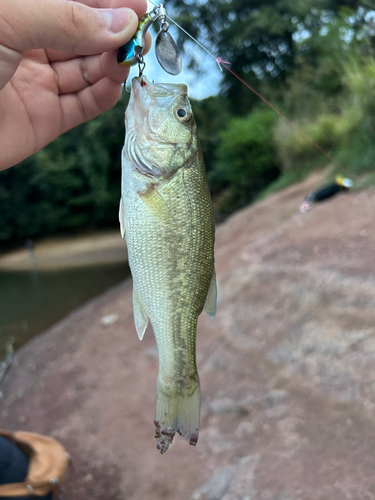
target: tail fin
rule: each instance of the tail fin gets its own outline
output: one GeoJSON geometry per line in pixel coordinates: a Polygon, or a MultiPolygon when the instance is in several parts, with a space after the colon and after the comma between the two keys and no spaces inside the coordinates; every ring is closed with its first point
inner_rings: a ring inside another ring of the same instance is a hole
{"type": "Polygon", "coordinates": [[[179,434],[192,445],[196,445],[198,438],[200,419],[200,386],[198,373],[197,372],[195,378],[191,380],[189,387],[182,387],[177,386],[173,388],[167,386],[158,378],[156,402],[156,408],[155,427],[157,443],[157,447],[161,454],[165,453],[171,443],[176,432],[179,434]]]}

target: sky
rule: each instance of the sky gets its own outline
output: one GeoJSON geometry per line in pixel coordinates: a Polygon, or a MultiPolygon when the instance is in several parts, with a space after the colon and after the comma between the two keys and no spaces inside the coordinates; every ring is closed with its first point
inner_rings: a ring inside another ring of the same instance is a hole
{"type": "MultiPolygon", "coordinates": [[[[199,100],[218,93],[221,76],[221,73],[215,60],[205,53],[198,45],[193,42],[186,44],[186,52],[194,51],[194,57],[199,60],[200,65],[204,71],[198,75],[194,72],[187,69],[187,57],[182,53],[183,68],[181,73],[177,76],[170,75],[161,68],[156,58],[154,48],[154,43],[156,35],[153,29],[149,29],[153,40],[153,44],[150,51],[145,57],[146,66],[144,73],[148,80],[163,83],[167,82],[187,84],[189,89],[189,96],[199,100]]],[[[177,28],[171,23],[170,32],[174,39],[176,39],[176,32],[177,28]]],[[[131,68],[130,78],[138,74],[138,66],[131,68]]],[[[149,12],[154,7],[149,3],[149,12]]]]}

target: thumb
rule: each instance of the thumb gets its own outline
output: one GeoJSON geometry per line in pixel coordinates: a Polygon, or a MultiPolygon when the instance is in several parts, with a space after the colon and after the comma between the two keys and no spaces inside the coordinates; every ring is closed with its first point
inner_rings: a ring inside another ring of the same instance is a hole
{"type": "Polygon", "coordinates": [[[79,2],[64,0],[35,0],[31,1],[17,0],[2,0],[0,23],[0,45],[18,52],[23,52],[33,49],[46,48],[83,55],[97,54],[115,49],[127,42],[137,30],[138,20],[136,13],[132,10],[127,8],[109,9],[101,9],[91,8],[79,2]]]}

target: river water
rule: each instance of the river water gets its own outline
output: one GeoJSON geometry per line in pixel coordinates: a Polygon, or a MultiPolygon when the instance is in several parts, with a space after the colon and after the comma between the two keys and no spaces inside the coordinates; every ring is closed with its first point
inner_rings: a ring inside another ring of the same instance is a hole
{"type": "Polygon", "coordinates": [[[10,336],[15,336],[15,350],[34,336],[51,326],[69,313],[89,300],[125,279],[130,273],[127,263],[117,264],[78,268],[51,272],[7,272],[0,271],[0,362],[3,356],[3,345],[10,336]]]}

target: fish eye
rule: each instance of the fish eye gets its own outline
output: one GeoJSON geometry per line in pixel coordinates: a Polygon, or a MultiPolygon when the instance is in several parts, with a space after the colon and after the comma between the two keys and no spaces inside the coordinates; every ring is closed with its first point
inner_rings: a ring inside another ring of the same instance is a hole
{"type": "Polygon", "coordinates": [[[181,122],[186,122],[190,120],[191,116],[192,116],[190,111],[186,108],[184,107],[180,107],[182,108],[178,108],[176,112],[177,119],[181,122]]]}

